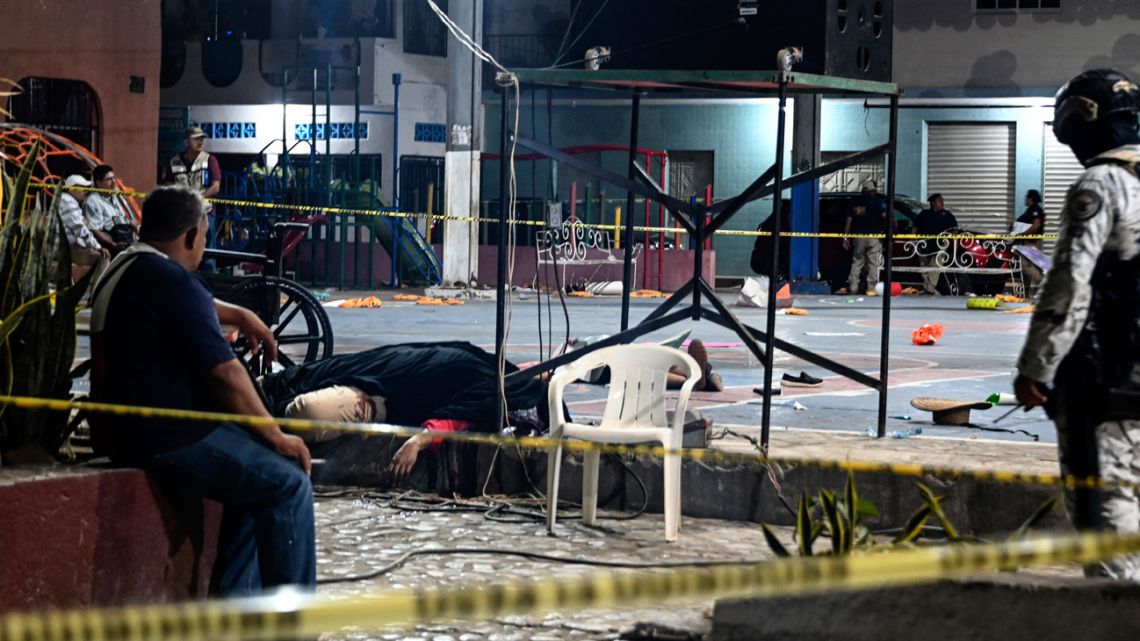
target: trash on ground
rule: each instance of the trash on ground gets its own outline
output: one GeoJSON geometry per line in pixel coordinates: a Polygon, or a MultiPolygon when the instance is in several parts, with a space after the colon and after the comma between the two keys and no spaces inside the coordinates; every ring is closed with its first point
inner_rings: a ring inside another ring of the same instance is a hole
{"type": "Polygon", "coordinates": [[[793,307],[789,307],[783,310],[783,312],[786,315],[804,316],[808,315],[808,311],[806,309],[793,307]]]}
{"type": "MultiPolygon", "coordinates": [[[[767,307],[767,301],[769,293],[768,279],[764,276],[754,277],[746,277],[735,306],[744,307],[762,308],[767,307]]],[[[776,292],[776,309],[782,309],[795,306],[789,285],[785,284],[776,292]]]]}
{"type": "Polygon", "coordinates": [[[888,432],[887,436],[890,438],[897,439],[907,438],[911,436],[921,435],[923,431],[922,427],[916,426],[903,430],[897,430],[888,432]]]}
{"type": "Polygon", "coordinates": [[[648,289],[643,289],[639,290],[635,290],[630,293],[630,298],[667,298],[667,295],[660,291],[648,289]]]}
{"type": "Polygon", "coordinates": [[[911,339],[913,344],[918,345],[933,345],[942,337],[944,330],[942,325],[936,323],[932,324],[926,324],[911,332],[911,339]]]}
{"type": "Polygon", "coordinates": [[[910,415],[907,415],[903,414],[905,415],[901,415],[889,416],[888,418],[900,420],[906,420],[908,421],[913,419],[910,415]]]}
{"type": "Polygon", "coordinates": [[[808,408],[797,401],[793,403],[792,408],[793,410],[800,411],[804,411],[808,408]]]}
{"type": "Polygon", "coordinates": [[[1002,302],[1009,303],[1022,303],[1027,302],[1026,298],[1003,294],[998,294],[993,297],[1002,302]]]}
{"type": "Polygon", "coordinates": [[[966,299],[966,308],[969,309],[996,310],[1001,301],[996,297],[975,297],[966,299]]]}
{"type": "Polygon", "coordinates": [[[1015,395],[1008,393],[996,393],[996,392],[987,397],[986,401],[992,405],[1019,405],[1015,395]]]}
{"type": "Polygon", "coordinates": [[[382,301],[375,296],[367,296],[369,297],[351,298],[340,303],[338,307],[345,308],[378,308],[382,307],[382,301]]]}
{"type": "Polygon", "coordinates": [[[1036,306],[1032,304],[1022,307],[1010,310],[1005,310],[1004,313],[1017,314],[1034,313],[1036,310],[1036,306]]]}

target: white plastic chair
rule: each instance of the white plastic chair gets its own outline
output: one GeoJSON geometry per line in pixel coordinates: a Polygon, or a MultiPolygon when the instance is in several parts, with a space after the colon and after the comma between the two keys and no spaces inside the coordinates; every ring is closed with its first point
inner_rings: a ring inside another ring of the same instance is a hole
{"type": "MultiPolygon", "coordinates": [[[[556,373],[550,381],[548,397],[551,423],[550,437],[556,439],[577,439],[597,442],[622,444],[656,442],[670,450],[678,450],[682,447],[684,415],[691,391],[701,374],[695,360],[682,350],[658,345],[620,345],[601,349],[585,355],[556,373]],[[603,365],[611,368],[608,396],[601,424],[593,425],[565,422],[562,411],[565,386],[585,376],[590,371],[603,365]],[[668,371],[675,366],[686,379],[679,392],[671,425],[667,418],[665,400],[668,371]]],[[[676,540],[680,526],[681,508],[681,460],[677,454],[664,456],[664,507],[667,542],[676,540]]],[[[584,454],[582,513],[584,524],[595,524],[600,456],[599,450],[584,454]]],[[[562,444],[548,450],[547,517],[548,531],[552,533],[555,525],[562,450],[562,444]]]]}

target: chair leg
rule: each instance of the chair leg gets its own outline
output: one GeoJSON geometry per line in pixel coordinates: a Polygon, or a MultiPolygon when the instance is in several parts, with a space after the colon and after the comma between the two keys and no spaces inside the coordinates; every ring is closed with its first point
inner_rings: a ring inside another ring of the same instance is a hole
{"type": "Polygon", "coordinates": [[[665,514],[666,541],[676,541],[680,526],[680,480],[681,462],[680,457],[674,454],[667,454],[664,458],[664,499],[663,506],[665,514]]]}
{"type": "Polygon", "coordinates": [[[587,525],[596,524],[597,500],[600,465],[600,451],[592,450],[585,453],[584,457],[582,503],[582,509],[583,523],[587,525]]]}
{"type": "Polygon", "coordinates": [[[560,474],[560,468],[562,453],[562,447],[560,445],[548,449],[547,472],[547,525],[548,533],[553,533],[556,520],[556,515],[560,474]]]}

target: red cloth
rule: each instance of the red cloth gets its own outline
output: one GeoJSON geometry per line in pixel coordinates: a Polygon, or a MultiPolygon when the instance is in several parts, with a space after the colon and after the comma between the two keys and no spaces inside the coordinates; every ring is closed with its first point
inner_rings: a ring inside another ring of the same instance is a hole
{"type": "Polygon", "coordinates": [[[942,325],[936,323],[925,325],[911,332],[912,343],[916,345],[934,345],[938,339],[942,337],[944,330],[942,325]]]}
{"type": "MultiPolygon", "coordinates": [[[[455,419],[429,419],[420,426],[429,431],[442,432],[451,432],[466,431],[471,427],[471,423],[466,421],[455,419]]],[[[443,438],[434,438],[429,446],[428,451],[433,452],[437,452],[443,442],[443,438]]]]}

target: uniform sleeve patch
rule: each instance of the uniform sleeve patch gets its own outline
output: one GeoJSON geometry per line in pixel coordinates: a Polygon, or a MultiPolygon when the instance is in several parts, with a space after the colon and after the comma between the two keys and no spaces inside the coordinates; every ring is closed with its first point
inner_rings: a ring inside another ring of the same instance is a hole
{"type": "Polygon", "coordinates": [[[1068,209],[1071,216],[1076,220],[1087,220],[1095,216],[1101,210],[1102,204],[1102,199],[1096,192],[1086,189],[1072,191],[1069,196],[1068,201],[1068,209]]]}

